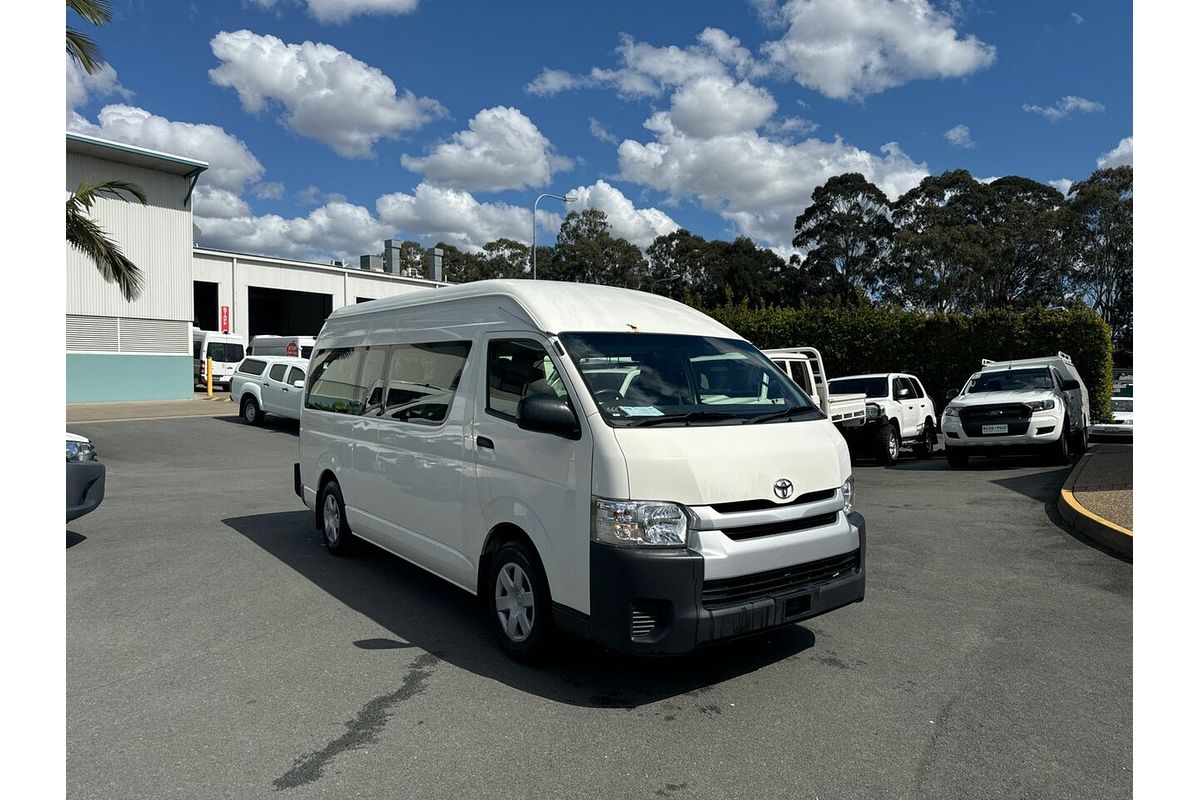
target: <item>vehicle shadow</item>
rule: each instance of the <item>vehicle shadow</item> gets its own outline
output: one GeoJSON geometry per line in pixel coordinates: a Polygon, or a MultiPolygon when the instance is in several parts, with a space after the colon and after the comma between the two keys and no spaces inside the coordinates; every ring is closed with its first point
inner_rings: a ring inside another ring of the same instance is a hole
{"type": "Polygon", "coordinates": [[[543,660],[532,666],[508,658],[495,640],[476,598],[417,567],[376,547],[360,542],[353,557],[333,558],[314,529],[311,511],[294,511],[230,518],[221,521],[336,599],[392,632],[401,641],[377,640],[346,641],[346,645],[369,649],[417,647],[461,668],[543,698],[576,706],[629,709],[681,695],[700,696],[721,682],[795,656],[814,645],[815,637],[810,630],[797,624],[770,633],[704,649],[683,656],[635,657],[612,652],[586,641],[565,635],[559,636],[543,660]]]}
{"type": "Polygon", "coordinates": [[[248,428],[255,428],[275,433],[286,434],[294,437],[299,435],[299,421],[275,415],[266,415],[259,426],[252,426],[239,416],[235,415],[213,417],[217,420],[229,424],[237,425],[248,428]]]}
{"type": "Polygon", "coordinates": [[[70,549],[72,547],[85,541],[87,537],[83,535],[67,529],[66,534],[66,549],[70,549]]]}
{"type": "Polygon", "coordinates": [[[971,456],[965,467],[953,468],[943,455],[939,453],[927,459],[900,462],[888,469],[921,471],[974,472],[1023,470],[1033,468],[1040,468],[1045,471],[1053,471],[1072,468],[1077,460],[1074,456],[1068,465],[1049,464],[1038,454],[1003,455],[991,456],[971,456]]]}

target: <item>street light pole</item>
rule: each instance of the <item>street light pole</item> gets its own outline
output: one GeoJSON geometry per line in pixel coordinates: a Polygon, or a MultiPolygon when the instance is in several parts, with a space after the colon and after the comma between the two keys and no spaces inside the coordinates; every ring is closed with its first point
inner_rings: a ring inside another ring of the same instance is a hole
{"type": "Polygon", "coordinates": [[[560,200],[565,203],[569,203],[574,202],[578,199],[576,195],[570,193],[565,196],[559,196],[547,193],[543,193],[536,198],[533,205],[533,218],[531,244],[531,271],[533,280],[537,280],[536,267],[536,215],[537,205],[540,200],[547,197],[560,200]]]}

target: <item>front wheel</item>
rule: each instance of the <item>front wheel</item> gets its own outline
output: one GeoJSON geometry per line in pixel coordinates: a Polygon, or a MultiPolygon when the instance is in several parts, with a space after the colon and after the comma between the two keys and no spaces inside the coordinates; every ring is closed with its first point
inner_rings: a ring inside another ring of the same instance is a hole
{"type": "Polygon", "coordinates": [[[325,544],[331,554],[340,556],[348,554],[352,548],[353,536],[346,519],[345,504],[337,480],[330,480],[322,489],[318,499],[319,520],[325,544]]]}
{"type": "Polygon", "coordinates": [[[252,396],[248,396],[242,401],[241,408],[241,415],[246,422],[251,425],[261,425],[264,415],[256,400],[252,396]]]}
{"type": "Polygon", "coordinates": [[[1075,454],[1081,456],[1085,454],[1087,450],[1089,442],[1088,437],[1088,427],[1086,419],[1077,432],[1071,435],[1070,445],[1075,454]]]}
{"type": "Polygon", "coordinates": [[[1057,440],[1053,443],[1046,446],[1045,459],[1047,463],[1058,465],[1067,464],[1070,459],[1070,438],[1069,429],[1070,421],[1068,417],[1063,423],[1063,428],[1057,440]]]}
{"type": "Polygon", "coordinates": [[[504,544],[492,558],[488,594],[488,609],[492,627],[504,649],[512,656],[521,660],[533,659],[542,652],[550,636],[552,626],[550,597],[547,582],[537,559],[524,544],[515,541],[504,544]]]}
{"type": "Polygon", "coordinates": [[[877,460],[880,465],[889,466],[896,464],[899,460],[900,444],[900,436],[895,424],[886,424],[880,432],[877,444],[878,449],[877,460]]]}

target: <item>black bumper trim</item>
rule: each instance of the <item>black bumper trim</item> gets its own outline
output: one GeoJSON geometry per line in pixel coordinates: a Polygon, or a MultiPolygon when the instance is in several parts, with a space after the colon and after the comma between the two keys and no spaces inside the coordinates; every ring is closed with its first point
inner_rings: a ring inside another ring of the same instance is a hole
{"type": "Polygon", "coordinates": [[[303,501],[304,499],[303,488],[301,480],[300,465],[297,461],[294,465],[294,490],[297,496],[303,501]]]}
{"type": "Polygon", "coordinates": [[[106,469],[103,463],[92,461],[86,462],[68,462],[66,472],[66,521],[69,522],[85,515],[96,509],[104,500],[106,469]]]}

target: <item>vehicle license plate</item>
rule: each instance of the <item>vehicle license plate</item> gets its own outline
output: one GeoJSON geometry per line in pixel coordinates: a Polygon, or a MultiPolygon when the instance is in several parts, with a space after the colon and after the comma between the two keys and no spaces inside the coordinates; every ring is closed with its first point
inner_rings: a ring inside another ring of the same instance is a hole
{"type": "Polygon", "coordinates": [[[986,424],[982,426],[982,434],[1004,434],[1008,433],[1008,424],[998,424],[986,425],[986,424]]]}

